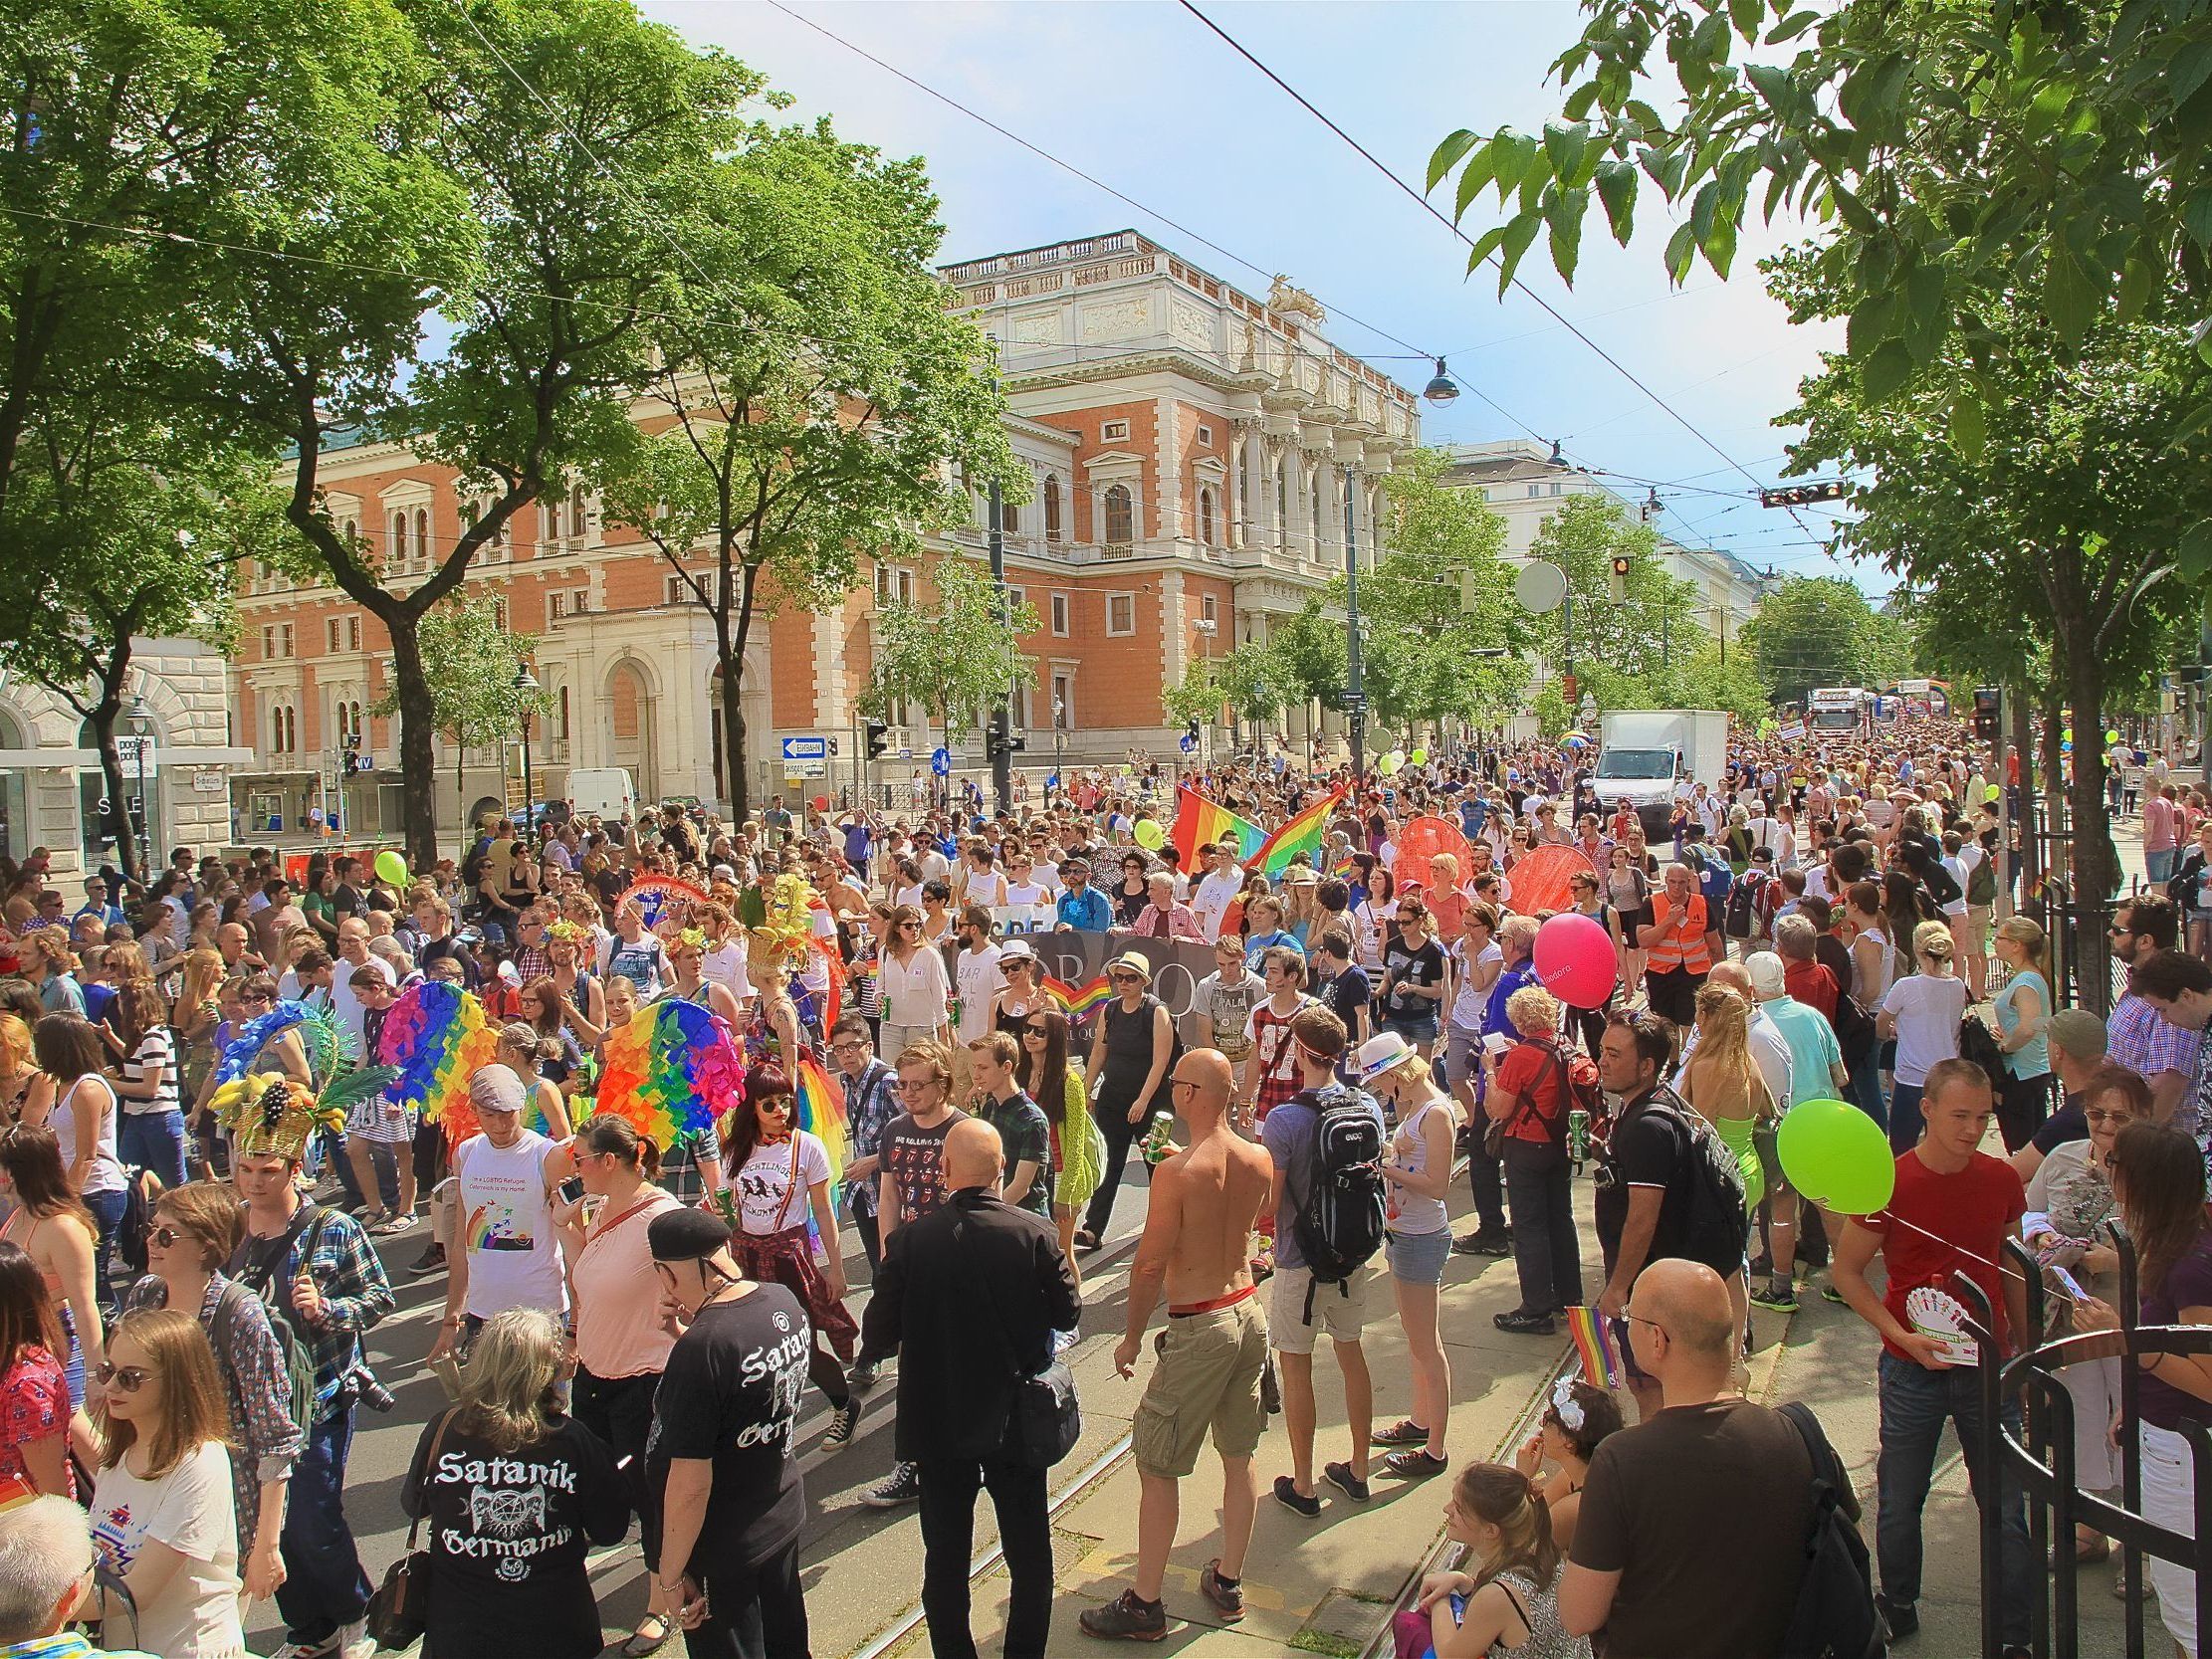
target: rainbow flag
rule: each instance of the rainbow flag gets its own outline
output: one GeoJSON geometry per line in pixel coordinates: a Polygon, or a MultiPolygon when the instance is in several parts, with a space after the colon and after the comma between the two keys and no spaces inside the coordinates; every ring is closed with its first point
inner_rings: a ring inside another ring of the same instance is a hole
{"type": "Polygon", "coordinates": [[[1087,1018],[1113,996],[1111,984],[1103,974],[1081,987],[1074,987],[1051,975],[1044,975],[1041,987],[1051,996],[1071,1022],[1079,1022],[1087,1018]]]}
{"type": "Polygon", "coordinates": [[[1178,853],[1181,869],[1192,874],[1198,871],[1197,846],[1230,839],[1238,848],[1237,863],[1246,863],[1266,839],[1265,832],[1257,825],[1213,802],[1187,785],[1178,787],[1178,808],[1170,838],[1178,853]]]}
{"type": "Polygon", "coordinates": [[[1579,1306],[1565,1309],[1568,1332],[1586,1379],[1610,1389],[1619,1387],[1626,1373],[1610,1324],[1591,1307],[1579,1306]]]}
{"type": "Polygon", "coordinates": [[[1328,819],[1343,797],[1342,790],[1336,790],[1315,804],[1294,815],[1267,836],[1247,861],[1247,867],[1270,877],[1279,877],[1288,867],[1294,856],[1303,853],[1314,868],[1319,871],[1328,819]]]}
{"type": "Polygon", "coordinates": [[[842,1091],[826,1073],[820,1061],[810,1051],[800,1054],[793,1079],[795,1102],[793,1127],[811,1133],[822,1141],[831,1166],[830,1184],[834,1187],[842,1181],[848,1148],[847,1130],[842,1091]]]}

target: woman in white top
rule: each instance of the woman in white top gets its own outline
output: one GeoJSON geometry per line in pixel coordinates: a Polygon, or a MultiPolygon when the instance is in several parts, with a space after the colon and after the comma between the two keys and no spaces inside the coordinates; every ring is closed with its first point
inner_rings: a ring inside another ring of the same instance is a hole
{"type": "Polygon", "coordinates": [[[90,1518],[94,1541],[130,1595],[136,1619],[117,1596],[104,1599],[104,1630],[112,1641],[171,1659],[245,1659],[231,1466],[224,1444],[229,1417],[213,1351],[199,1321],[187,1312],[162,1309],[133,1312],[118,1322],[98,1376],[105,1390],[105,1449],[90,1518]]]}
{"type": "Polygon", "coordinates": [[[34,1052],[41,1070],[52,1079],[57,1093],[47,1123],[59,1141],[69,1185],[95,1217],[100,1229],[95,1266],[96,1283],[102,1298],[107,1298],[110,1257],[125,1206],[125,1178],[117,1151],[117,1103],[113,1089],[102,1074],[103,1049],[95,1027],[81,1015],[61,1013],[43,1016],[34,1031],[34,1052]]]}
{"type": "Polygon", "coordinates": [[[1413,1374],[1413,1414],[1372,1437],[1377,1444],[1400,1448],[1384,1459],[1385,1469],[1409,1479],[1443,1473],[1450,1394],[1449,1362],[1440,1339],[1438,1320],[1439,1285],[1451,1249],[1446,1203],[1457,1118],[1450,1101],[1435,1084],[1431,1068],[1403,1036],[1387,1032],[1369,1040],[1354,1058],[1363,1085],[1397,1104],[1397,1125],[1382,1171],[1386,1197],[1386,1254],[1413,1374]]]}
{"type": "Polygon", "coordinates": [[[118,1155],[122,1160],[152,1170],[168,1190],[185,1184],[183,1127],[179,1098],[177,1060],[168,1009],[151,978],[124,981],[116,991],[125,1055],[115,1087],[122,1115],[118,1136],[118,1155]]]}
{"type": "Polygon", "coordinates": [[[919,1041],[949,1041],[947,1015],[951,987],[940,949],[922,941],[923,917],[913,906],[894,906],[879,968],[879,987],[883,1008],[879,1053],[892,1058],[919,1041]]]}
{"type": "Polygon", "coordinates": [[[1395,876],[1379,862],[1369,875],[1369,894],[1352,912],[1359,943],[1359,963],[1378,982],[1384,966],[1383,947],[1392,934],[1397,909],[1395,876]]]}
{"type": "MultiPolygon", "coordinates": [[[[747,946],[741,931],[735,929],[734,916],[721,902],[711,901],[696,910],[695,920],[704,936],[702,972],[707,981],[724,986],[740,1006],[756,996],[747,972],[747,946]]],[[[742,1026],[742,1020],[732,1020],[734,1028],[742,1026]]]]}
{"type": "Polygon", "coordinates": [[[1948,926],[1939,921],[1919,924],[1912,938],[1915,971],[1897,979],[1888,989],[1878,1012],[1878,1033],[1885,1040],[1895,1038],[1894,1086],[1887,1118],[1891,1145],[1901,1152],[1916,1144],[1921,1126],[1920,1103],[1926,1075],[1936,1063],[1959,1055],[1959,1026],[1968,1005],[1968,989],[1953,967],[1953,943],[1948,926]]]}

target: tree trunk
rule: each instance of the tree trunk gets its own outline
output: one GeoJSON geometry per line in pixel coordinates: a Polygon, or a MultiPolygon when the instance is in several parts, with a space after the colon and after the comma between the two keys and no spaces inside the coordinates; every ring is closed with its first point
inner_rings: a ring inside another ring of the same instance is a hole
{"type": "Polygon", "coordinates": [[[394,695],[400,723],[399,741],[403,838],[410,869],[428,871],[437,863],[434,752],[435,704],[410,616],[385,619],[393,650],[394,695]]]}
{"type": "Polygon", "coordinates": [[[720,651],[720,694],[723,716],[723,763],[734,823],[741,824],[746,821],[750,802],[750,785],[747,773],[747,728],[742,707],[741,658],[725,640],[720,651]]]}
{"type": "Polygon", "coordinates": [[[2041,820],[2051,838],[2045,844],[2053,851],[2048,863],[2050,871],[2073,883],[2071,848],[2056,836],[2070,826],[2063,795],[2064,760],[2062,731],[2066,728],[2065,694],[2060,676],[2064,671],[2055,665],[2053,682],[2044,689],[2043,727],[2041,734],[2039,775],[2035,781],[2042,798],[2041,820]]]}
{"type": "Polygon", "coordinates": [[[2037,808],[2035,786],[2038,759],[2035,753],[2033,704],[2029,687],[2024,682],[2006,687],[2006,701],[2012,728],[2011,741],[2020,768],[2021,788],[2013,790],[2007,777],[2000,775],[1997,781],[2008,790],[2013,806],[2013,830],[2018,839],[2021,879],[2009,888],[2015,908],[2025,900],[2030,886],[2041,879],[2042,868],[2041,850],[2034,835],[2040,818],[2037,808]]]}
{"type": "Polygon", "coordinates": [[[114,726],[119,709],[119,701],[112,694],[94,707],[88,718],[94,731],[104,782],[104,789],[111,807],[106,824],[115,842],[117,865],[127,881],[143,882],[136,837],[128,813],[129,790],[135,786],[135,777],[125,778],[115,743],[114,726]]]}

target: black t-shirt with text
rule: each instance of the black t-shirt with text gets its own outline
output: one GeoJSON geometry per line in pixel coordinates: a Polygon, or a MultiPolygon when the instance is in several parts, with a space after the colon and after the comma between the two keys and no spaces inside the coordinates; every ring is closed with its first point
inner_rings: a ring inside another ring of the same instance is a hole
{"type": "Polygon", "coordinates": [[[792,1449],[798,1402],[807,1376],[810,1325],[798,1301],[779,1284],[757,1284],[743,1297],[706,1306],[670,1351],[655,1396],[654,1417],[647,1444],[648,1490],[664,1491],[669,1463],[677,1458],[711,1460],[712,1482],[705,1519],[688,1567],[696,1575],[756,1567],[796,1539],[805,1516],[801,1475],[792,1449]]]}
{"type": "Polygon", "coordinates": [[[1384,949],[1385,976],[1392,980],[1392,988],[1386,1003],[1386,1012],[1393,1017],[1406,1018],[1438,1017],[1441,1005],[1438,1000],[1407,993],[1402,986],[1438,987],[1443,982],[1446,960],[1443,950],[1435,939],[1427,939],[1417,948],[1409,948],[1402,936],[1394,936],[1384,949]]]}

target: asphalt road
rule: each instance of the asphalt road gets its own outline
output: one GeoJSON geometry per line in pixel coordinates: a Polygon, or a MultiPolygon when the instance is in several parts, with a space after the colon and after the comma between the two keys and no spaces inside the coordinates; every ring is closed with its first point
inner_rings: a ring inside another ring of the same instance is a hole
{"type": "MultiPolygon", "coordinates": [[[[920,1598],[920,1559],[883,1534],[913,1520],[913,1508],[880,1512],[861,1505],[859,1495],[892,1472],[896,1382],[894,1365],[871,1392],[855,1440],[833,1453],[818,1445],[830,1413],[819,1391],[807,1389],[797,1430],[810,1510],[800,1556],[820,1655],[841,1655],[920,1598]],[[866,1563],[864,1570],[837,1570],[835,1607],[824,1605],[818,1587],[846,1555],[866,1563]]],[[[347,1514],[372,1585],[404,1551],[407,1524],[398,1504],[401,1486],[423,1426],[444,1401],[443,1389],[424,1361],[444,1307],[445,1273],[413,1278],[406,1271],[428,1242],[426,1226],[375,1241],[399,1306],[367,1339],[369,1362],[396,1402],[389,1414],[358,1408],[344,1492],[347,1514]]],[[[1069,1360],[1103,1359],[1120,1335],[1127,1262],[1143,1223],[1147,1177],[1141,1158],[1132,1158],[1102,1252],[1081,1258],[1087,1291],[1081,1342],[1069,1360]]],[[[630,1542],[593,1555],[592,1575],[610,1645],[628,1634],[644,1611],[643,1570],[632,1530],[630,1542]]],[[[265,1654],[280,1646],[284,1633],[273,1602],[263,1600],[248,1612],[249,1646],[265,1654]]],[[[866,1261],[848,1229],[849,1306],[857,1318],[868,1299],[866,1261]]],[[[658,1296],[657,1286],[647,1283],[639,1294],[658,1296]]],[[[662,1652],[681,1653],[680,1638],[662,1652]]]]}

